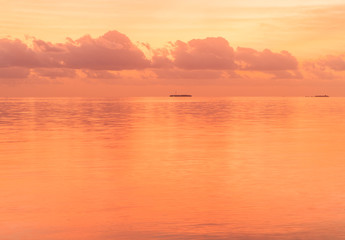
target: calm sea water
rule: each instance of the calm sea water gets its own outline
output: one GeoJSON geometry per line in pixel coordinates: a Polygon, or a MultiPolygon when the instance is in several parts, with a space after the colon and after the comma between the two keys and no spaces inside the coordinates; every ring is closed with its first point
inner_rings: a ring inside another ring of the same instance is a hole
{"type": "Polygon", "coordinates": [[[48,99],[37,98],[13,99],[0,99],[0,240],[82,240],[131,239],[136,240],[159,239],[314,239],[345,239],[345,98],[180,98],[82,99],[54,98],[48,99]]]}

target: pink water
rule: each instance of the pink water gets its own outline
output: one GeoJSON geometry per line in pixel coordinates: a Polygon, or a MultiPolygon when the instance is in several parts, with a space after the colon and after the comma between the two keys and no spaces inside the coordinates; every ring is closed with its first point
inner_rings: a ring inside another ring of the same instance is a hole
{"type": "Polygon", "coordinates": [[[75,99],[62,98],[48,99],[36,98],[14,99],[0,99],[0,240],[76,240],[131,239],[136,240],[159,239],[316,239],[345,239],[345,98],[181,98],[75,99]]]}

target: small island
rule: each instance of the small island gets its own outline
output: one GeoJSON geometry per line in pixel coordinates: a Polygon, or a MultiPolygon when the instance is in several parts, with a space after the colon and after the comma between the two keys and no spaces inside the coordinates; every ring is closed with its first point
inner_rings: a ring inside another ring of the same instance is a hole
{"type": "Polygon", "coordinates": [[[170,97],[192,97],[192,95],[182,94],[175,94],[173,95],[168,96],[170,97]]]}
{"type": "Polygon", "coordinates": [[[323,95],[319,95],[309,96],[305,96],[308,97],[328,97],[330,96],[325,94],[323,95]]]}
{"type": "Polygon", "coordinates": [[[327,95],[316,95],[313,97],[330,97],[327,95]]]}

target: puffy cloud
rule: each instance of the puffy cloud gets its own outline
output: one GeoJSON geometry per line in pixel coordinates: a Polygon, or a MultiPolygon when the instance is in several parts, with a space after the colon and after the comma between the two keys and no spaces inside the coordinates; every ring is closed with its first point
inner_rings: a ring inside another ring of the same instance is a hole
{"type": "Polygon", "coordinates": [[[0,67],[32,67],[39,66],[40,62],[36,53],[20,40],[2,39],[0,39],[0,67]]]}
{"type": "MultiPolygon", "coordinates": [[[[219,37],[217,38],[194,39],[186,43],[181,41],[178,41],[172,45],[171,53],[175,67],[189,70],[204,69],[222,69],[233,70],[233,69],[249,71],[260,71],[264,72],[273,71],[297,70],[298,66],[298,60],[287,51],[283,51],[279,53],[275,53],[268,49],[266,49],[261,52],[254,49],[238,47],[235,51],[224,38],[219,37]]],[[[168,62],[167,58],[162,58],[158,60],[168,62]]]]}
{"type": "Polygon", "coordinates": [[[63,44],[53,44],[49,42],[46,42],[42,40],[38,40],[36,39],[33,41],[34,45],[34,49],[39,52],[50,53],[58,53],[65,52],[66,50],[63,44]]]}
{"type": "Polygon", "coordinates": [[[236,51],[235,58],[238,65],[241,70],[269,71],[293,70],[296,70],[298,66],[298,60],[287,51],[283,51],[279,53],[275,53],[268,49],[266,49],[261,52],[250,48],[246,48],[238,47],[236,51]]]}
{"type": "Polygon", "coordinates": [[[177,41],[173,46],[172,55],[174,59],[174,65],[179,68],[186,69],[231,69],[235,67],[234,60],[234,50],[224,38],[219,37],[217,38],[194,39],[186,43],[181,41],[177,41]]]}
{"type": "MultiPolygon", "coordinates": [[[[275,53],[267,49],[261,52],[250,48],[237,48],[236,52],[223,37],[199,39],[194,39],[188,42],[177,41],[164,48],[154,49],[148,44],[142,44],[148,53],[142,51],[125,35],[116,31],[111,31],[97,38],[86,35],[76,40],[69,39],[64,43],[53,43],[33,38],[31,47],[19,40],[0,39],[0,79],[10,76],[28,78],[31,68],[32,76],[48,79],[61,78],[73,78],[80,75],[89,79],[117,79],[126,77],[132,84],[136,76],[133,72],[141,72],[149,71],[158,79],[206,79],[215,81],[219,79],[240,78],[246,73],[255,74],[259,72],[282,79],[301,78],[296,58],[286,51],[275,53]],[[130,74],[122,74],[125,70],[133,71],[130,74]],[[232,72],[235,77],[231,76],[226,72],[232,72]],[[15,72],[14,68],[21,69],[15,72]]],[[[330,57],[322,63],[330,68],[337,70],[345,69],[345,61],[341,58],[330,57]]],[[[149,75],[145,78],[139,77],[148,83],[153,76],[149,75]]]]}
{"type": "Polygon", "coordinates": [[[127,36],[116,31],[111,31],[96,39],[94,39],[89,36],[85,36],[73,42],[69,42],[65,44],[67,51],[63,56],[62,60],[65,67],[73,68],[107,70],[139,69],[149,67],[150,61],[146,59],[144,53],[137,48],[130,40],[127,36]]]}
{"type": "Polygon", "coordinates": [[[40,40],[33,40],[34,47],[30,48],[20,40],[0,39],[0,67],[18,66],[22,67],[37,68],[47,67],[52,68],[92,69],[105,70],[143,69],[150,66],[150,61],[145,57],[144,53],[133,44],[127,36],[116,31],[111,31],[98,38],[93,39],[88,35],[74,41],[70,39],[65,44],[54,44],[40,40]]]}

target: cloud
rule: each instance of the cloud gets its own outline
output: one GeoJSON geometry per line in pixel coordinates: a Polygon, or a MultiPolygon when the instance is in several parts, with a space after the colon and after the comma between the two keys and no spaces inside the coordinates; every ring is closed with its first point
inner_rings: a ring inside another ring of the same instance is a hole
{"type": "Polygon", "coordinates": [[[233,48],[229,45],[228,41],[221,37],[216,38],[194,39],[187,43],[180,41],[178,41],[172,44],[173,49],[171,53],[174,59],[173,63],[176,67],[184,69],[233,69],[235,65],[234,62],[234,52],[233,48]]]}
{"type": "Polygon", "coordinates": [[[33,48],[30,48],[20,40],[0,39],[0,67],[16,67],[43,68],[61,68],[84,69],[111,70],[140,69],[146,68],[150,66],[150,61],[145,57],[144,53],[133,44],[127,36],[116,31],[111,31],[98,38],[93,38],[87,35],[74,41],[70,39],[65,43],[54,44],[41,40],[33,39],[33,48]]]}
{"type": "Polygon", "coordinates": [[[3,79],[13,79],[26,78],[30,74],[30,70],[29,68],[17,67],[8,67],[4,68],[0,68],[0,78],[3,79]]]}
{"type": "Polygon", "coordinates": [[[33,44],[34,42],[34,49],[39,52],[50,53],[58,53],[65,52],[66,50],[63,44],[53,44],[49,42],[44,42],[46,41],[34,39],[33,44]]]}
{"type": "Polygon", "coordinates": [[[288,52],[287,51],[283,51],[279,53],[275,53],[268,49],[266,49],[261,52],[250,48],[246,48],[238,47],[235,54],[236,63],[238,64],[239,69],[243,70],[266,71],[275,71],[292,70],[296,70],[298,67],[298,63],[297,59],[288,52]]]}
{"type": "MultiPolygon", "coordinates": [[[[224,38],[219,37],[217,38],[194,39],[186,43],[179,40],[172,45],[171,53],[173,61],[172,62],[176,68],[191,70],[203,69],[224,70],[230,70],[259,71],[265,72],[272,71],[278,72],[276,71],[298,70],[298,60],[287,51],[276,53],[268,49],[266,49],[261,52],[251,48],[238,47],[235,51],[224,38]]],[[[156,62],[170,62],[165,55],[156,62]]],[[[285,73],[286,77],[289,73],[285,73]]],[[[158,63],[157,66],[161,66],[158,63]]]]}
{"type": "Polygon", "coordinates": [[[14,40],[8,39],[4,38],[6,39],[0,39],[0,67],[35,67],[40,65],[40,62],[36,53],[25,44],[19,40],[18,39],[14,40]]]}
{"type": "Polygon", "coordinates": [[[338,71],[344,71],[345,69],[345,63],[344,56],[342,55],[335,56],[333,55],[329,55],[319,60],[317,63],[320,67],[327,67],[333,70],[338,71]]]}
{"type": "Polygon", "coordinates": [[[44,77],[48,77],[52,79],[59,78],[72,78],[76,76],[76,72],[74,69],[56,68],[38,68],[33,71],[38,75],[44,77]]]}
{"type": "MultiPolygon", "coordinates": [[[[69,39],[64,43],[59,43],[55,44],[34,38],[32,48],[30,48],[20,40],[0,39],[0,67],[54,68],[75,69],[106,70],[128,70],[133,69],[138,70],[148,68],[176,68],[188,70],[232,70],[236,69],[250,71],[273,71],[296,70],[298,66],[296,58],[286,51],[275,53],[268,49],[261,52],[250,48],[246,48],[238,47],[236,51],[230,46],[227,40],[221,37],[200,39],[194,39],[188,42],[177,41],[171,44],[170,48],[152,49],[147,43],[145,46],[151,53],[150,61],[141,50],[135,45],[130,40],[127,36],[116,31],[110,31],[105,34],[97,38],[93,38],[87,35],[76,40],[69,39]]],[[[345,68],[345,62],[341,59],[329,59],[327,64],[336,69],[345,68]]]]}
{"type": "MultiPolygon", "coordinates": [[[[135,71],[142,72],[148,70],[153,74],[142,80],[148,81],[153,76],[159,79],[202,79],[215,80],[234,78],[225,72],[232,72],[239,79],[245,72],[256,73],[261,72],[277,78],[284,79],[302,78],[298,68],[298,60],[287,51],[276,53],[266,49],[261,52],[251,48],[238,47],[235,51],[230,45],[228,41],[221,37],[211,37],[203,39],[194,39],[187,42],[177,41],[163,48],[154,49],[148,44],[141,44],[145,49],[145,53],[125,35],[116,31],[110,31],[99,37],[95,38],[87,35],[75,40],[68,38],[65,43],[53,43],[31,37],[31,47],[20,40],[0,39],[0,68],[10,68],[0,72],[0,78],[7,76],[17,76],[26,78],[32,75],[46,79],[84,77],[91,79],[117,79],[126,77],[131,83],[136,76],[135,71]],[[120,71],[133,71],[129,74],[120,74],[120,71]],[[23,68],[15,72],[13,68],[23,68]]],[[[322,63],[335,70],[345,69],[345,61],[340,58],[330,57],[322,63]]]]}
{"type": "Polygon", "coordinates": [[[336,78],[335,72],[332,70],[323,65],[320,65],[319,60],[311,60],[303,62],[303,69],[307,74],[312,76],[312,78],[323,79],[332,79],[336,78]]]}
{"type": "Polygon", "coordinates": [[[114,73],[109,71],[103,70],[84,70],[83,73],[85,73],[87,78],[98,79],[116,79],[120,78],[120,74],[118,73],[114,73]]]}
{"type": "Polygon", "coordinates": [[[302,63],[302,67],[301,69],[307,74],[311,76],[312,78],[322,80],[343,80],[345,76],[345,54],[340,54],[338,55],[327,55],[317,59],[313,59],[305,61],[302,63]]]}
{"type": "Polygon", "coordinates": [[[139,69],[149,67],[150,61],[146,59],[144,53],[137,48],[130,40],[127,36],[116,31],[111,31],[98,38],[94,39],[87,35],[75,41],[66,43],[64,47],[68,50],[63,56],[62,60],[65,67],[72,68],[87,69],[110,70],[139,69]]]}
{"type": "Polygon", "coordinates": [[[222,71],[216,70],[194,70],[174,69],[157,69],[154,71],[158,78],[163,79],[216,79],[221,77],[223,73],[222,71]]]}
{"type": "Polygon", "coordinates": [[[172,59],[169,58],[170,54],[169,49],[165,48],[161,48],[159,49],[151,49],[151,50],[153,53],[153,55],[151,59],[151,67],[156,68],[170,68],[174,66],[172,59]]]}
{"type": "Polygon", "coordinates": [[[306,74],[310,75],[312,78],[322,80],[336,80],[343,81],[343,80],[345,76],[345,54],[340,54],[338,55],[329,55],[316,59],[308,60],[303,62],[302,67],[306,74]]]}
{"type": "Polygon", "coordinates": [[[281,71],[270,71],[269,73],[273,75],[274,77],[274,79],[302,79],[303,77],[302,73],[300,71],[296,70],[292,71],[285,70],[281,71]]]}

